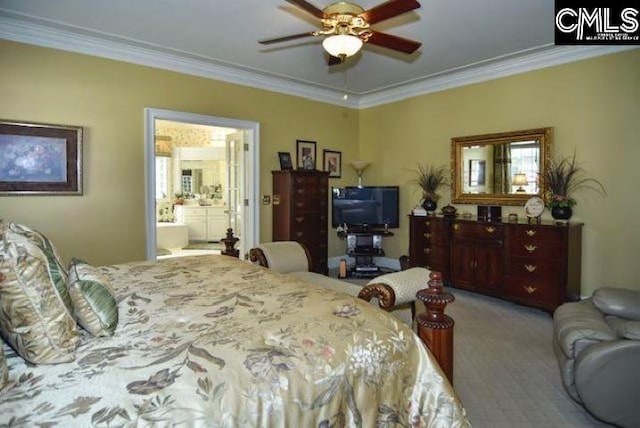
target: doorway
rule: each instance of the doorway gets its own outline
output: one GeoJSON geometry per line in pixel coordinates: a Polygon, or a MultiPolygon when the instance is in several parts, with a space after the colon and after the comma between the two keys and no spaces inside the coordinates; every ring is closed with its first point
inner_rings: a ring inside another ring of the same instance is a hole
{"type": "Polygon", "coordinates": [[[188,229],[188,240],[206,242],[220,240],[219,233],[228,224],[240,240],[236,247],[244,255],[259,242],[258,206],[259,172],[259,124],[254,122],[173,111],[147,108],[145,112],[145,170],[146,192],[147,260],[155,260],[158,255],[158,226],[178,226],[169,228],[182,233],[181,228],[188,229]],[[205,150],[197,147],[173,147],[170,136],[159,135],[158,131],[166,123],[174,123],[194,132],[199,129],[215,129],[220,137],[214,137],[215,142],[205,150]],[[224,162],[216,164],[215,159],[220,160],[222,155],[224,162]],[[176,201],[184,205],[175,205],[176,201]]]}

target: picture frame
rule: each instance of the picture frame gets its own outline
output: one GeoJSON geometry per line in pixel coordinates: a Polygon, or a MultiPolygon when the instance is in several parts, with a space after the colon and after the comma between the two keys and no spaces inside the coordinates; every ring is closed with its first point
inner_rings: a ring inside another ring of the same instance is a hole
{"type": "Polygon", "coordinates": [[[296,140],[297,166],[298,169],[312,170],[316,169],[316,141],[300,140],[296,140]]]}
{"type": "Polygon", "coordinates": [[[6,121],[0,121],[0,196],[31,195],[83,195],[82,176],[82,160],[83,128],[77,126],[6,121]]]}
{"type": "Polygon", "coordinates": [[[341,158],[341,152],[331,150],[323,149],[323,170],[329,172],[329,178],[341,178],[341,171],[342,167],[341,158]]]}
{"type": "Polygon", "coordinates": [[[280,165],[280,169],[283,170],[292,170],[293,168],[291,156],[292,155],[288,152],[278,152],[278,154],[280,165]]]}
{"type": "Polygon", "coordinates": [[[486,160],[481,160],[473,159],[469,161],[469,172],[470,170],[469,179],[469,186],[478,186],[485,185],[486,181],[485,178],[486,164],[486,160]]]}

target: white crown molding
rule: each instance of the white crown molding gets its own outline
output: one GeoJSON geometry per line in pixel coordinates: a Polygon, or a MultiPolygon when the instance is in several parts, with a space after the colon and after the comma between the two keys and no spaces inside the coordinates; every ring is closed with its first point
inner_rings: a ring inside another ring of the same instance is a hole
{"type": "Polygon", "coordinates": [[[544,50],[496,61],[497,60],[488,61],[433,76],[426,76],[416,81],[409,82],[389,88],[361,95],[358,105],[360,109],[372,107],[402,100],[417,96],[471,84],[522,73],[575,61],[637,48],[637,46],[615,46],[611,47],[597,46],[557,46],[551,45],[544,50]]]}
{"type": "Polygon", "coordinates": [[[92,35],[80,34],[22,20],[0,16],[0,37],[8,40],[123,61],[222,81],[291,95],[342,106],[357,108],[358,95],[350,95],[347,101],[343,99],[344,92],[338,91],[308,82],[302,82],[292,79],[249,69],[249,71],[238,66],[218,64],[211,60],[172,53],[100,38],[92,35]]]}
{"type": "Polygon", "coordinates": [[[0,38],[46,47],[123,61],[222,81],[291,95],[336,105],[358,109],[367,108],[398,101],[426,94],[570,62],[636,48],[638,46],[617,46],[613,47],[591,46],[548,46],[537,48],[535,52],[530,51],[478,63],[459,69],[444,72],[363,94],[350,94],[347,100],[343,99],[343,92],[312,83],[293,79],[231,64],[218,63],[214,60],[191,56],[186,53],[163,52],[159,47],[155,49],[87,34],[82,34],[24,20],[0,16],[0,38]]]}

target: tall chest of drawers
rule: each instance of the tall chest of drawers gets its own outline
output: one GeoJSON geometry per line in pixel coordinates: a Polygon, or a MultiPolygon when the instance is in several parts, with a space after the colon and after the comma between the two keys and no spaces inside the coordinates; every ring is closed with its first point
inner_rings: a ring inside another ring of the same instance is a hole
{"type": "Polygon", "coordinates": [[[443,272],[444,284],[498,297],[522,304],[552,311],[563,302],[580,298],[581,247],[582,223],[557,224],[495,223],[437,217],[410,216],[410,234],[409,257],[411,266],[422,266],[443,272]]]}
{"type": "Polygon", "coordinates": [[[296,241],[305,245],[309,251],[312,262],[311,270],[320,273],[327,273],[328,241],[328,172],[299,170],[291,170],[287,171],[273,171],[273,241],[296,241]]]}

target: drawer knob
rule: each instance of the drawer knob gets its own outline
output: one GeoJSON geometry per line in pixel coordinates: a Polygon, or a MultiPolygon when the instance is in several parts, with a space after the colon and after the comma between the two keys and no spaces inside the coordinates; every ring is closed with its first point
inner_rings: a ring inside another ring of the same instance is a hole
{"type": "Polygon", "coordinates": [[[529,253],[534,252],[537,248],[537,246],[533,245],[524,245],[524,247],[529,253]]]}
{"type": "Polygon", "coordinates": [[[524,289],[527,293],[532,294],[536,292],[537,290],[537,288],[536,287],[528,286],[523,286],[524,289]]]}
{"type": "Polygon", "coordinates": [[[424,248],[424,252],[425,254],[429,254],[431,253],[431,249],[429,248],[424,248]]]}
{"type": "Polygon", "coordinates": [[[527,231],[526,229],[526,234],[530,237],[534,236],[535,235],[537,231],[536,230],[528,229],[527,231]]]}
{"type": "Polygon", "coordinates": [[[425,221],[425,226],[429,227],[430,225],[430,221],[425,221]]]}
{"type": "Polygon", "coordinates": [[[496,228],[491,226],[487,227],[485,229],[488,233],[493,234],[491,233],[495,232],[496,228]]]}
{"type": "Polygon", "coordinates": [[[300,223],[304,221],[304,217],[297,217],[295,218],[298,223],[300,223]]]}
{"type": "Polygon", "coordinates": [[[453,229],[456,231],[460,230],[459,229],[459,225],[458,224],[454,224],[453,229]]]}
{"type": "Polygon", "coordinates": [[[423,234],[424,238],[429,239],[431,238],[431,234],[429,233],[425,233],[423,234]]]}
{"type": "Polygon", "coordinates": [[[296,206],[300,208],[304,206],[305,205],[304,202],[296,202],[296,206]]]}
{"type": "Polygon", "coordinates": [[[534,272],[537,268],[537,266],[536,265],[532,265],[526,264],[528,265],[524,265],[525,269],[529,272],[534,272]]]}

